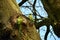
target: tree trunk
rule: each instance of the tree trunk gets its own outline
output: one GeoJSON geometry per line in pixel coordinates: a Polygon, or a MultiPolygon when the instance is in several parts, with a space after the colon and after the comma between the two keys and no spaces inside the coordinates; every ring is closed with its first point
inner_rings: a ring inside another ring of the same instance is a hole
{"type": "Polygon", "coordinates": [[[41,40],[38,33],[37,33],[36,29],[34,25],[28,18],[23,15],[22,14],[22,13],[19,9],[19,7],[16,2],[15,0],[0,0],[0,40],[41,40]],[[19,26],[15,27],[15,23],[18,16],[22,17],[23,21],[23,23],[22,25],[21,23],[22,27],[21,33],[18,32],[20,31],[17,27],[19,26]]]}

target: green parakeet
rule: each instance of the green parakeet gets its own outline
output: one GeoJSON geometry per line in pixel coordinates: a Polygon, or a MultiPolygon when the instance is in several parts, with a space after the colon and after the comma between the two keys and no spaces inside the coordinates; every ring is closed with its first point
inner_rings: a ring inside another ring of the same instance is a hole
{"type": "Polygon", "coordinates": [[[17,22],[17,24],[21,24],[23,22],[23,18],[22,17],[18,17],[17,22]]]}
{"type": "Polygon", "coordinates": [[[31,14],[29,14],[28,18],[32,21],[33,21],[33,15],[31,14]]]}
{"type": "Polygon", "coordinates": [[[23,18],[22,17],[18,17],[17,20],[17,25],[19,29],[19,32],[21,35],[22,31],[21,33],[22,27],[23,18]]]}

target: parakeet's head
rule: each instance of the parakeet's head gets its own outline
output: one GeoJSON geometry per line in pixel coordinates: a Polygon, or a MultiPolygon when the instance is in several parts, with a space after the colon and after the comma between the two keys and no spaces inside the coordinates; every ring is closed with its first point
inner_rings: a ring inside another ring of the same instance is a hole
{"type": "Polygon", "coordinates": [[[23,18],[22,17],[18,17],[17,20],[17,24],[21,24],[23,22],[23,18]]]}

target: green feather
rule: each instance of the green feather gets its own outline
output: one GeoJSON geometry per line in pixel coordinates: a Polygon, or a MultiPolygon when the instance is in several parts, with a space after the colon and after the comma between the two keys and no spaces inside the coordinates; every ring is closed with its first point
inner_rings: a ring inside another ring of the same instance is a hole
{"type": "Polygon", "coordinates": [[[21,24],[23,21],[22,17],[18,17],[17,22],[17,24],[21,24]]]}

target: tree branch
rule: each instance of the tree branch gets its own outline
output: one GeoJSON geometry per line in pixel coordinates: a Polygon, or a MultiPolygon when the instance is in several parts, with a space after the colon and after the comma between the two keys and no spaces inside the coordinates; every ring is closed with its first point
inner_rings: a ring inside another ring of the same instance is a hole
{"type": "Polygon", "coordinates": [[[23,0],[17,5],[21,6],[27,1],[29,0],[23,0]]]}

